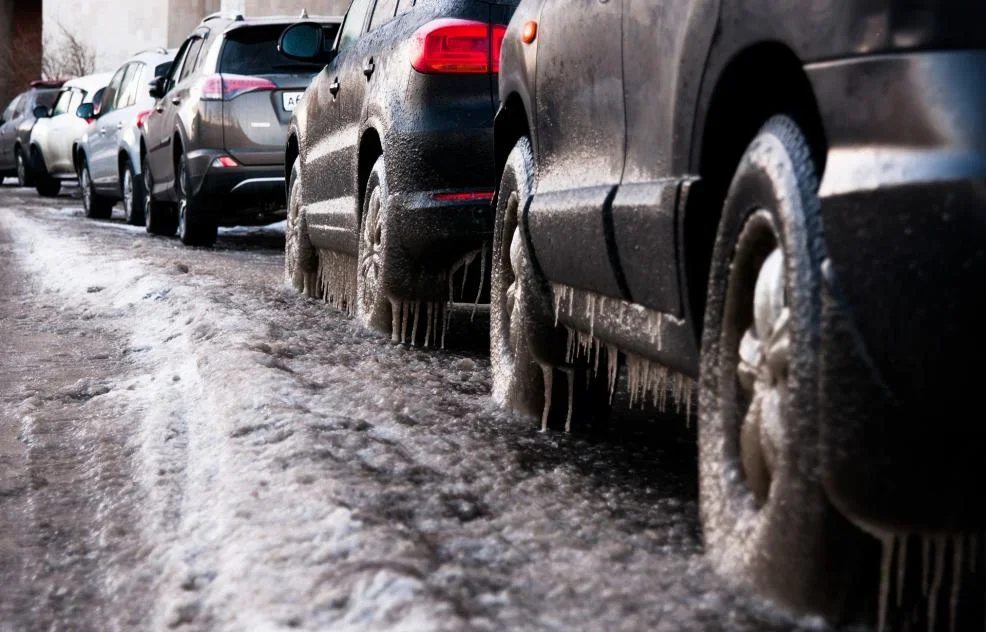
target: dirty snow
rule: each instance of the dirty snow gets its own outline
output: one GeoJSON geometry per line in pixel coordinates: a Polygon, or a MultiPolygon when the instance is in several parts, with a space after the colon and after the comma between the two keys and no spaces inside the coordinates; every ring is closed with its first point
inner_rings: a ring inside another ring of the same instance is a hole
{"type": "Polygon", "coordinates": [[[585,436],[544,433],[490,404],[484,322],[455,318],[444,351],[415,349],[360,330],[346,315],[282,286],[283,226],[222,231],[216,250],[182,249],[175,240],[152,239],[118,222],[87,222],[71,198],[43,204],[26,191],[0,188],[1,385],[0,400],[0,570],[9,588],[0,593],[0,629],[401,630],[519,629],[788,630],[797,627],[766,606],[730,593],[703,563],[697,522],[694,430],[673,414],[656,420],[629,411],[610,427],[585,436]]]}

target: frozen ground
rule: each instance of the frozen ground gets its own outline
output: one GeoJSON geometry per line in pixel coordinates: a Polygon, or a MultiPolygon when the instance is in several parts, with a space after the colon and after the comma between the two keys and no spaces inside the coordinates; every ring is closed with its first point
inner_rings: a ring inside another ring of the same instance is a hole
{"type": "Polygon", "coordinates": [[[385,630],[538,629],[579,630],[790,630],[797,625],[727,590],[703,563],[697,520],[694,435],[680,418],[646,419],[625,415],[591,437],[538,432],[536,426],[491,406],[483,324],[458,316],[449,335],[451,350],[433,353],[397,345],[358,330],[353,322],[323,304],[305,300],[282,285],[283,227],[224,232],[215,250],[185,249],[174,240],[154,239],[120,221],[88,222],[74,200],[41,201],[32,192],[5,187],[0,192],[0,630],[275,629],[385,630]]]}

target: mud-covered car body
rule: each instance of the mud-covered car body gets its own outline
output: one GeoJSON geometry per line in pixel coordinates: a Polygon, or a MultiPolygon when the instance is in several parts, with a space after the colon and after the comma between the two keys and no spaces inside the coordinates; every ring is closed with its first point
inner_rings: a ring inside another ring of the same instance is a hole
{"type": "Polygon", "coordinates": [[[30,182],[29,145],[31,132],[37,120],[33,111],[39,106],[49,108],[53,106],[64,81],[39,81],[32,82],[30,89],[14,98],[0,117],[0,175],[18,176],[22,184],[26,185],[30,182]]]}
{"type": "MultiPolygon", "coordinates": [[[[152,198],[155,202],[180,204],[181,191],[179,169],[184,160],[187,171],[187,202],[197,223],[212,224],[213,241],[216,224],[275,220],[284,215],[284,146],[291,113],[319,66],[299,63],[280,57],[276,47],[279,34],[298,17],[255,17],[236,14],[218,14],[207,16],[180,47],[169,75],[163,77],[156,93],[155,111],[145,120],[144,141],[153,182],[152,198]]],[[[340,19],[332,17],[311,17],[334,35],[340,19]]]]}
{"type": "Polygon", "coordinates": [[[316,249],[357,257],[365,189],[375,162],[382,157],[389,195],[385,201],[388,228],[382,291],[393,300],[449,301],[448,275],[463,258],[480,252],[491,236],[492,222],[489,204],[493,189],[492,129],[496,109],[499,39],[519,0],[411,0],[368,2],[356,0],[351,7],[327,67],[316,78],[292,121],[285,165],[289,176],[296,159],[301,166],[301,212],[306,217],[307,237],[316,249]],[[486,38],[489,67],[462,72],[457,70],[415,69],[420,60],[419,39],[444,27],[475,29],[479,39],[486,38]]]}
{"type": "Polygon", "coordinates": [[[879,533],[977,530],[983,528],[983,431],[965,412],[985,376],[981,356],[986,346],[981,285],[986,276],[986,88],[986,4],[958,2],[844,2],[778,3],[767,0],[611,0],[524,0],[504,40],[495,144],[500,172],[518,138],[530,137],[536,167],[535,190],[523,212],[524,237],[544,283],[540,299],[561,322],[697,380],[710,257],[723,200],[740,156],[770,115],[788,115],[802,127],[818,165],[825,251],[819,347],[821,355],[818,475],[830,500],[855,523],[879,533]],[[559,293],[599,309],[570,311],[552,301],[559,293]],[[532,21],[540,26],[531,44],[522,40],[532,21]]]}

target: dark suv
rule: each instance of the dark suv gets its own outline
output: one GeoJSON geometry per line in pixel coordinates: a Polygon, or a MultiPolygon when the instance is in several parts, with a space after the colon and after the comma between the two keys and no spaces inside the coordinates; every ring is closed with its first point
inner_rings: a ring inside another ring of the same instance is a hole
{"type": "Polygon", "coordinates": [[[461,297],[463,277],[471,274],[473,288],[466,287],[471,303],[482,289],[484,251],[492,232],[491,202],[494,176],[492,132],[496,108],[500,42],[517,2],[510,0],[354,0],[335,44],[322,39],[312,25],[299,24],[284,33],[281,49],[301,59],[327,62],[292,120],[285,162],[290,183],[286,273],[295,286],[355,312],[364,324],[399,338],[436,341],[454,288],[461,297]]]}
{"type": "MultiPolygon", "coordinates": [[[[278,38],[284,29],[299,18],[279,17],[250,18],[218,15],[208,16],[180,48],[170,73],[152,83],[151,94],[158,101],[144,125],[145,161],[149,168],[142,170],[146,188],[145,219],[150,233],[173,234],[177,229],[183,244],[208,246],[215,242],[218,224],[254,223],[284,218],[284,147],[290,116],[312,78],[323,66],[289,59],[277,51],[278,38]]],[[[340,18],[311,18],[329,39],[335,36],[340,18]]]]}
{"type": "Polygon", "coordinates": [[[880,599],[881,628],[895,617],[917,627],[982,625],[982,539],[986,485],[985,438],[977,394],[986,380],[983,285],[986,267],[986,4],[981,2],[701,0],[646,2],[633,0],[524,0],[504,40],[495,142],[499,177],[493,258],[491,347],[496,400],[551,421],[555,412],[565,415],[570,390],[550,388],[557,374],[579,390],[597,365],[612,389],[624,370],[632,401],[677,401],[685,413],[698,390],[700,505],[708,556],[721,573],[797,611],[849,618],[880,599]]]}
{"type": "Polygon", "coordinates": [[[45,81],[39,80],[31,83],[30,89],[14,98],[0,116],[0,182],[6,176],[16,176],[20,187],[33,186],[33,171],[30,164],[29,143],[31,131],[36,121],[35,110],[40,107],[50,109],[54,104],[64,81],[45,81]]]}

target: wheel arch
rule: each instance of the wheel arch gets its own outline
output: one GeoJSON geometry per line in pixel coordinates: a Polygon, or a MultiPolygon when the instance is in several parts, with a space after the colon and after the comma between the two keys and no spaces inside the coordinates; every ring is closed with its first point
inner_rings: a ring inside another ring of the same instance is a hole
{"type": "Polygon", "coordinates": [[[359,219],[358,226],[361,225],[365,194],[371,171],[375,163],[384,153],[380,135],[374,127],[368,127],[361,136],[358,153],[357,180],[357,215],[359,219]]]}
{"type": "Polygon", "coordinates": [[[747,46],[732,56],[710,83],[709,95],[695,118],[692,139],[692,170],[699,174],[700,181],[689,193],[684,210],[683,228],[684,274],[686,307],[691,317],[697,341],[701,340],[710,263],[724,203],[733,175],[745,151],[760,129],[774,115],[788,115],[799,125],[808,140],[820,179],[824,170],[827,151],[827,141],[816,97],[801,61],[791,48],[780,42],[760,42],[747,46]]]}
{"type": "Polygon", "coordinates": [[[494,123],[494,144],[495,176],[494,189],[498,189],[508,157],[519,139],[524,137],[531,138],[531,131],[527,109],[521,96],[516,92],[512,92],[508,96],[497,113],[494,123]]]}

